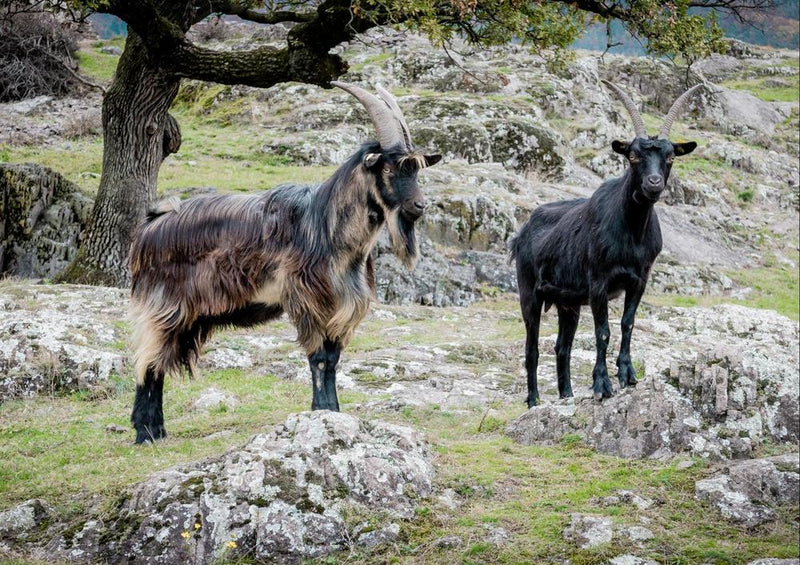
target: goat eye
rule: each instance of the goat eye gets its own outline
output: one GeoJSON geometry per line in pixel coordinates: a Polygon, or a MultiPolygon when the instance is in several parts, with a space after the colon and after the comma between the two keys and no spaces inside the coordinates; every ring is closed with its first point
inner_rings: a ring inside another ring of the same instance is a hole
{"type": "Polygon", "coordinates": [[[632,163],[636,163],[639,162],[639,156],[635,153],[630,153],[629,157],[628,157],[630,162],[632,163]]]}
{"type": "Polygon", "coordinates": [[[671,156],[667,158],[666,161],[667,164],[672,164],[674,160],[674,156],[671,156]]]}

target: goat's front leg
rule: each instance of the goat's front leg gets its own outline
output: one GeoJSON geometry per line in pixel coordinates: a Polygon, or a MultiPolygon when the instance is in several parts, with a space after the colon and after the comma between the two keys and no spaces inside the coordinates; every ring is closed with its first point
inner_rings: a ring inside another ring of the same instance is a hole
{"type": "Polygon", "coordinates": [[[608,299],[605,285],[599,286],[592,291],[590,302],[594,320],[597,352],[596,362],[593,371],[593,395],[596,400],[612,397],[614,393],[612,385],[608,375],[606,361],[606,354],[610,336],[608,320],[608,299]]]}
{"type": "Polygon", "coordinates": [[[621,339],[619,355],[617,360],[618,372],[618,378],[621,389],[630,386],[635,386],[638,382],[635,375],[635,371],[631,361],[630,350],[630,345],[635,315],[639,304],[643,295],[644,289],[644,284],[637,284],[630,288],[626,289],[624,310],[621,322],[621,339]]]}
{"type": "Polygon", "coordinates": [[[312,387],[313,393],[311,410],[326,410],[339,411],[335,380],[335,372],[342,346],[336,342],[325,340],[322,347],[317,350],[308,357],[312,378],[312,387]]]}
{"type": "Polygon", "coordinates": [[[158,373],[149,367],[146,372],[144,382],[136,385],[136,394],[131,417],[131,422],[137,433],[135,443],[140,444],[164,438],[167,434],[164,427],[163,404],[163,391],[164,377],[163,373],[158,373]]]}
{"type": "Polygon", "coordinates": [[[559,394],[560,398],[574,397],[571,385],[570,366],[571,350],[580,315],[580,306],[570,307],[566,307],[558,306],[559,330],[556,345],[556,357],[557,377],[559,394]]]}

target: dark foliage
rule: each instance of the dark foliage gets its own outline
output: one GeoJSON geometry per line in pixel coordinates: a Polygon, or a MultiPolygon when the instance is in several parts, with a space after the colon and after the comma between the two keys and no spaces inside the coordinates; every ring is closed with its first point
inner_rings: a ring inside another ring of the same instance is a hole
{"type": "Polygon", "coordinates": [[[78,35],[74,27],[50,13],[42,12],[24,12],[12,14],[6,11],[0,18],[0,102],[16,101],[41,95],[64,96],[74,90],[80,83],[74,76],[74,63],[73,58],[78,48],[77,41],[78,35]]]}

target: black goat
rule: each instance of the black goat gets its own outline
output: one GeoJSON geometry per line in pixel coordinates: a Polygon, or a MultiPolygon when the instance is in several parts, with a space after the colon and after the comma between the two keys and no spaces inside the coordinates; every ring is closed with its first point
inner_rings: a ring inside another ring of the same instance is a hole
{"type": "Polygon", "coordinates": [[[387,225],[393,250],[410,269],[419,255],[414,225],[426,205],[417,183],[418,171],[439,161],[441,155],[423,155],[413,150],[407,125],[392,95],[379,86],[377,97],[354,85],[333,82],[363,103],[377,130],[378,142],[367,143],[320,186],[284,185],[259,195],[198,197],[182,203],[174,200],[149,214],[131,247],[132,313],[135,321],[136,395],[131,420],[137,432],[136,444],[165,437],[162,403],[163,377],[185,366],[192,374],[203,345],[217,326],[250,326],[273,319],[286,312],[296,328],[298,340],[308,355],[313,387],[312,409],[339,410],[335,377],[340,353],[367,312],[374,292],[372,249],[383,226],[387,225]]]}
{"type": "Polygon", "coordinates": [[[636,137],[632,142],[613,141],[612,150],[628,158],[629,166],[621,178],[606,181],[591,197],[547,204],[536,209],[511,242],[511,253],[516,265],[521,307],[527,333],[525,362],[528,390],[527,403],[529,407],[539,404],[537,378],[539,325],[543,305],[546,312],[555,303],[558,313],[559,329],[556,345],[558,390],[561,398],[573,396],[569,368],[572,345],[582,305],[590,304],[594,320],[597,355],[593,371],[593,393],[596,400],[612,396],[614,392],[606,367],[606,355],[610,334],[608,322],[608,300],[625,291],[624,311],[621,322],[622,336],[617,364],[620,386],[636,385],[637,381],[630,356],[630,343],[635,314],[644,291],[651,267],[662,247],[662,238],[657,215],[653,207],[665,187],[674,157],[691,153],[697,146],[695,142],[673,143],[667,139],[671,125],[687,99],[700,85],[691,88],[675,101],[658,136],[647,137],[643,119],[631,99],[616,86],[604,81],[626,106],[635,127],[636,137]]]}

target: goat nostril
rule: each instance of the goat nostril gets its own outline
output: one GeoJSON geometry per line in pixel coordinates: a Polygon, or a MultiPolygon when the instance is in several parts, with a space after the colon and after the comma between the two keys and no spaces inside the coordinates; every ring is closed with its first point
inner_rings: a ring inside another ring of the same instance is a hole
{"type": "Polygon", "coordinates": [[[659,175],[650,175],[647,179],[649,184],[652,186],[658,186],[663,183],[662,182],[662,177],[659,175]]]}
{"type": "Polygon", "coordinates": [[[414,202],[414,206],[419,210],[424,210],[424,209],[426,206],[426,202],[423,200],[419,200],[414,202]]]}

